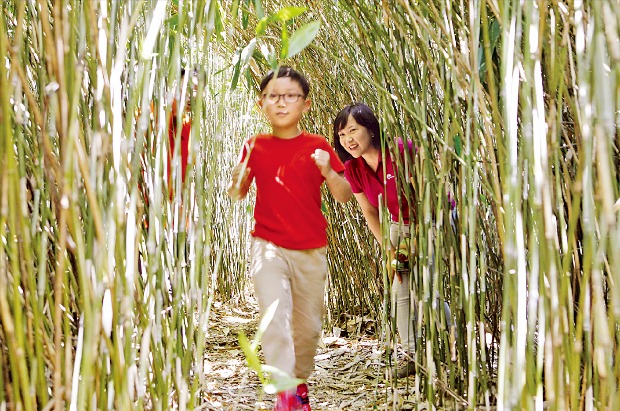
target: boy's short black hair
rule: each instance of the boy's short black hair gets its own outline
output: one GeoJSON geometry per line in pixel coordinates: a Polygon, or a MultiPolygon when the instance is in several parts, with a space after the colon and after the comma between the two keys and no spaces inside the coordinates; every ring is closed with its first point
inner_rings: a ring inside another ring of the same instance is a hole
{"type": "MultiPolygon", "coordinates": [[[[297,82],[301,87],[303,92],[304,98],[308,96],[309,92],[309,85],[308,81],[302,74],[290,67],[286,66],[279,67],[276,78],[285,77],[289,77],[293,81],[297,82]]],[[[275,70],[270,70],[262,79],[260,85],[260,90],[261,94],[265,89],[270,81],[274,78],[275,74],[275,70]]]]}
{"type": "Polygon", "coordinates": [[[338,134],[346,125],[348,120],[350,114],[359,125],[363,126],[370,132],[372,145],[376,148],[381,148],[381,134],[378,120],[373,111],[365,103],[353,103],[345,107],[339,112],[334,121],[333,132],[334,143],[336,152],[343,163],[353,158],[342,145],[338,134]]]}

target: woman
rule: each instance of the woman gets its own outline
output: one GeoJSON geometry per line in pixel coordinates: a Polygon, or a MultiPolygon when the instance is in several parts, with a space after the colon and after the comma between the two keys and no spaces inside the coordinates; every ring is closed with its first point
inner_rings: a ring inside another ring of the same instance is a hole
{"type": "MultiPolygon", "coordinates": [[[[400,245],[403,240],[408,241],[410,237],[410,224],[409,207],[405,197],[400,195],[400,207],[395,165],[387,151],[385,155],[385,164],[383,164],[379,123],[373,111],[364,103],[356,103],[347,106],[337,115],[334,124],[334,135],[335,149],[345,166],[345,178],[349,181],[353,193],[361,208],[370,230],[379,243],[382,243],[382,234],[379,215],[379,202],[381,198],[387,208],[391,216],[390,227],[390,240],[392,247],[401,249],[400,245]]],[[[395,305],[396,324],[402,347],[411,358],[415,350],[415,313],[411,312],[410,273],[408,269],[396,271],[396,279],[391,286],[395,305]]],[[[398,378],[406,377],[414,373],[414,363],[409,361],[397,373],[398,378]]],[[[452,324],[448,304],[444,306],[449,328],[452,324]]],[[[404,154],[405,150],[403,142],[399,139],[397,143],[400,154],[404,154]]],[[[401,261],[406,260],[407,256],[397,259],[401,261]]],[[[411,151],[411,144],[407,147],[411,151]]]]}

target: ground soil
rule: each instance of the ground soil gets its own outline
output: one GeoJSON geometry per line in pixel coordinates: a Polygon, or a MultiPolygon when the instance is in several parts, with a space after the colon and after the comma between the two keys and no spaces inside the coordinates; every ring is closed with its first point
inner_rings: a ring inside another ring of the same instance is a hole
{"type": "MultiPolygon", "coordinates": [[[[385,349],[378,340],[368,337],[344,338],[326,335],[321,339],[315,362],[315,371],[308,380],[312,409],[316,411],[339,410],[397,410],[426,409],[425,404],[415,404],[417,380],[416,376],[397,381],[385,377],[388,369],[385,349]]],[[[207,358],[205,364],[206,385],[204,392],[206,404],[202,409],[213,410],[272,410],[274,406],[274,395],[265,394],[256,373],[248,367],[238,341],[238,335],[241,330],[251,339],[257,328],[258,321],[257,306],[251,298],[243,303],[229,304],[215,302],[211,310],[207,348],[207,358]]]]}

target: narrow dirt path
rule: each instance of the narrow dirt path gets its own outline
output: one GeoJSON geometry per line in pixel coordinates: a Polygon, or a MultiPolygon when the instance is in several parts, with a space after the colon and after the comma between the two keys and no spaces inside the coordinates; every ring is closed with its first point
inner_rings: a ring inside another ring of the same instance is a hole
{"type": "MultiPolygon", "coordinates": [[[[385,353],[378,340],[368,338],[350,339],[325,336],[321,339],[319,350],[315,359],[315,369],[308,382],[310,389],[312,409],[318,411],[353,410],[373,410],[412,409],[414,395],[406,395],[414,391],[415,377],[398,382],[398,407],[394,408],[392,400],[394,396],[390,382],[385,380],[385,353]]],[[[247,367],[244,355],[238,343],[238,334],[241,330],[251,339],[256,330],[258,322],[258,313],[257,306],[250,298],[248,302],[234,305],[215,302],[210,313],[209,332],[207,343],[207,357],[205,362],[206,388],[207,410],[273,410],[273,395],[264,394],[256,373],[247,367]]]]}

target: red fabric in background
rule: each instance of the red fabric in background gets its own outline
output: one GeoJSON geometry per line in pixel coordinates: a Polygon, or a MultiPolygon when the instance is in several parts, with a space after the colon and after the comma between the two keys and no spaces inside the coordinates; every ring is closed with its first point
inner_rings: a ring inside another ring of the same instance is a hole
{"type": "MultiPolygon", "coordinates": [[[[192,123],[188,112],[184,112],[181,117],[182,127],[180,137],[180,151],[181,159],[182,181],[185,183],[188,160],[189,144],[190,134],[192,123]]],[[[175,151],[175,143],[177,136],[177,127],[178,122],[177,115],[177,104],[175,99],[172,104],[172,108],[168,126],[169,144],[168,171],[169,181],[171,181],[171,170],[173,155],[175,151]]]]}

